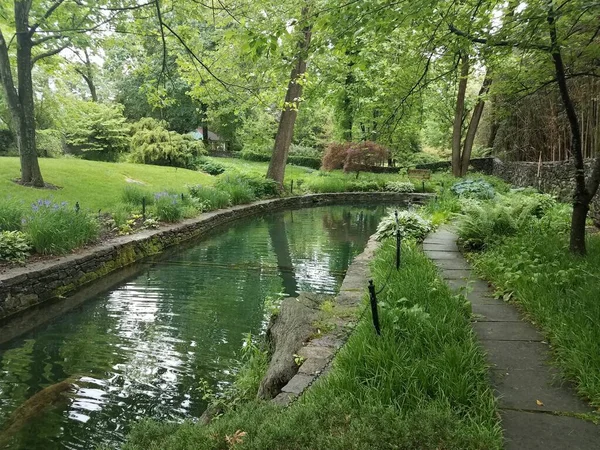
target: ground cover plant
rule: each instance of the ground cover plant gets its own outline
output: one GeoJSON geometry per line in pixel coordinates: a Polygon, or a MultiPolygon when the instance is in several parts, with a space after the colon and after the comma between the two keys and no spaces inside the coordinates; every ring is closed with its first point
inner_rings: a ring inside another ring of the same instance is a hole
{"type": "MultiPolygon", "coordinates": [[[[177,424],[143,421],[135,427],[123,449],[228,449],[235,442],[235,449],[365,449],[381,448],[426,449],[454,448],[467,449],[501,449],[502,443],[495,402],[486,379],[487,373],[483,356],[475,342],[469,322],[469,312],[462,297],[453,295],[439,279],[434,267],[414,244],[405,243],[403,268],[398,272],[392,271],[387,288],[380,294],[382,335],[377,337],[368,316],[363,317],[347,344],[337,355],[331,372],[312,387],[302,398],[284,410],[269,403],[249,402],[239,406],[206,426],[190,423],[177,424]]],[[[373,266],[375,283],[382,286],[394,261],[395,247],[389,240],[377,253],[373,266]]]]}

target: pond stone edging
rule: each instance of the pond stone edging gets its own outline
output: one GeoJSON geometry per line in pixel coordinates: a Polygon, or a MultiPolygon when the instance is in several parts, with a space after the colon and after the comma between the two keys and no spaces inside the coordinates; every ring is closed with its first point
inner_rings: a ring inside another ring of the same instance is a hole
{"type": "Polygon", "coordinates": [[[363,252],[354,259],[347,271],[339,292],[332,303],[334,311],[338,310],[341,314],[333,313],[333,317],[328,322],[333,326],[333,330],[310,340],[298,351],[298,356],[304,359],[296,375],[282,388],[281,393],[270,401],[283,406],[287,406],[299,397],[322,375],[327,373],[336,354],[347,341],[361,317],[360,314],[361,308],[366,308],[363,301],[368,291],[368,281],[371,275],[369,264],[380,243],[372,235],[369,240],[363,252]]]}
{"type": "Polygon", "coordinates": [[[282,210],[331,205],[356,204],[395,204],[418,203],[430,198],[431,194],[408,194],[381,192],[369,192],[367,193],[341,193],[319,194],[265,200],[206,213],[199,216],[176,224],[164,226],[156,230],[147,230],[131,235],[115,238],[97,246],[81,250],[74,254],[10,269],[0,275],[0,319],[5,319],[27,309],[51,300],[69,295],[92,282],[144,258],[160,253],[169,247],[201,236],[214,228],[231,222],[238,219],[282,210]]]}

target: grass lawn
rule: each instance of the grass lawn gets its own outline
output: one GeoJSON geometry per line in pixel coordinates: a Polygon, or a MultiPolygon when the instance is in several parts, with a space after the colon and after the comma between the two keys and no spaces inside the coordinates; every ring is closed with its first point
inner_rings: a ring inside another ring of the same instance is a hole
{"type": "MultiPolygon", "coordinates": [[[[144,421],[135,427],[124,450],[212,449],[229,449],[233,438],[236,449],[304,449],[309,450],[328,449],[498,449],[502,448],[502,437],[494,398],[487,381],[487,370],[482,352],[476,344],[469,321],[469,314],[462,297],[453,295],[440,280],[434,267],[415,245],[407,244],[403,251],[403,268],[398,272],[393,272],[387,289],[380,293],[382,336],[375,335],[368,313],[336,358],[331,372],[315,384],[303,397],[285,410],[265,402],[251,402],[241,406],[206,426],[190,423],[179,424],[144,421]]],[[[377,252],[373,266],[376,284],[381,287],[395,256],[395,246],[390,241],[377,252]]]]}
{"type": "Polygon", "coordinates": [[[72,204],[79,202],[81,207],[95,211],[99,209],[110,210],[114,204],[120,202],[123,189],[128,185],[127,179],[135,180],[143,183],[153,191],[158,192],[168,189],[178,192],[187,192],[186,185],[193,184],[213,184],[213,177],[203,173],[169,167],[124,163],[113,163],[89,161],[73,158],[55,159],[39,158],[41,169],[45,181],[62,188],[58,190],[42,190],[18,185],[11,180],[19,177],[19,159],[15,157],[0,157],[0,191],[2,197],[9,196],[23,200],[28,203],[38,199],[51,197],[57,201],[66,201],[72,204]]]}

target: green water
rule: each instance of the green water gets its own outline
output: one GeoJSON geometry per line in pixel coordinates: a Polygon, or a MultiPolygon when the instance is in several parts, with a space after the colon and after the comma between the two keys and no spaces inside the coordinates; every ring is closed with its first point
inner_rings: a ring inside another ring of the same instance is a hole
{"type": "MultiPolygon", "coordinates": [[[[1,448],[28,449],[91,449],[102,443],[117,448],[135,421],[145,417],[174,421],[199,417],[206,406],[197,387],[205,379],[217,391],[230,383],[243,339],[247,333],[259,334],[265,325],[264,298],[281,292],[295,296],[299,290],[335,294],[352,259],[361,252],[384,212],[383,208],[324,207],[275,214],[236,222],[204,239],[137,265],[128,279],[58,314],[47,309],[35,312],[30,321],[56,317],[22,335],[0,344],[0,425],[1,448]],[[66,393],[7,433],[6,428],[12,413],[28,399],[43,389],[74,376],[82,377],[74,390],[66,393]]],[[[13,334],[15,325],[0,328],[0,343],[13,334]]]]}

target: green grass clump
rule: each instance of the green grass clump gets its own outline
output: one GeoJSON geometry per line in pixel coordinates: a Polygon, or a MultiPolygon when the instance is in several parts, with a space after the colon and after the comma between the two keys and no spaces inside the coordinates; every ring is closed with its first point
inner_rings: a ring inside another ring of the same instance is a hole
{"type": "Polygon", "coordinates": [[[97,239],[99,231],[99,224],[97,219],[83,210],[79,211],[65,202],[58,204],[48,199],[40,199],[32,205],[31,210],[24,218],[24,230],[36,252],[42,254],[63,254],[97,239]]]}
{"type": "Polygon", "coordinates": [[[186,206],[179,195],[166,192],[161,192],[154,195],[154,206],[153,210],[159,221],[168,222],[177,222],[186,216],[185,211],[186,206]]]}
{"type": "Polygon", "coordinates": [[[21,229],[21,221],[25,208],[23,202],[12,198],[7,198],[5,199],[0,199],[0,231],[17,231],[21,229]]]}
{"type": "Polygon", "coordinates": [[[141,207],[144,201],[144,199],[147,206],[154,204],[154,196],[152,192],[148,189],[137,185],[128,185],[123,189],[122,196],[122,200],[124,203],[132,205],[137,207],[141,207]]]}
{"type": "Polygon", "coordinates": [[[231,204],[234,205],[249,203],[255,200],[256,198],[254,191],[248,181],[243,178],[230,175],[226,175],[218,180],[216,184],[216,188],[226,193],[229,197],[231,204]]]}
{"type": "MultiPolygon", "coordinates": [[[[368,316],[361,321],[347,343],[337,355],[331,372],[315,384],[303,397],[286,409],[255,401],[241,405],[207,426],[190,423],[174,424],[145,421],[135,427],[123,449],[127,450],[212,449],[231,449],[230,442],[237,436],[236,449],[293,449],[297,450],[398,448],[403,449],[501,449],[502,443],[495,402],[486,379],[487,373],[483,355],[474,340],[463,298],[453,295],[439,279],[435,268],[414,245],[405,245],[403,252],[403,268],[390,277],[388,288],[380,294],[382,335],[376,336],[368,316]]],[[[377,253],[373,267],[376,286],[382,286],[395,256],[395,246],[388,242],[377,253]]]]}
{"type": "Polygon", "coordinates": [[[228,193],[210,186],[196,185],[188,187],[189,193],[190,196],[198,201],[200,207],[204,212],[227,207],[230,203],[230,198],[228,193]]]}

